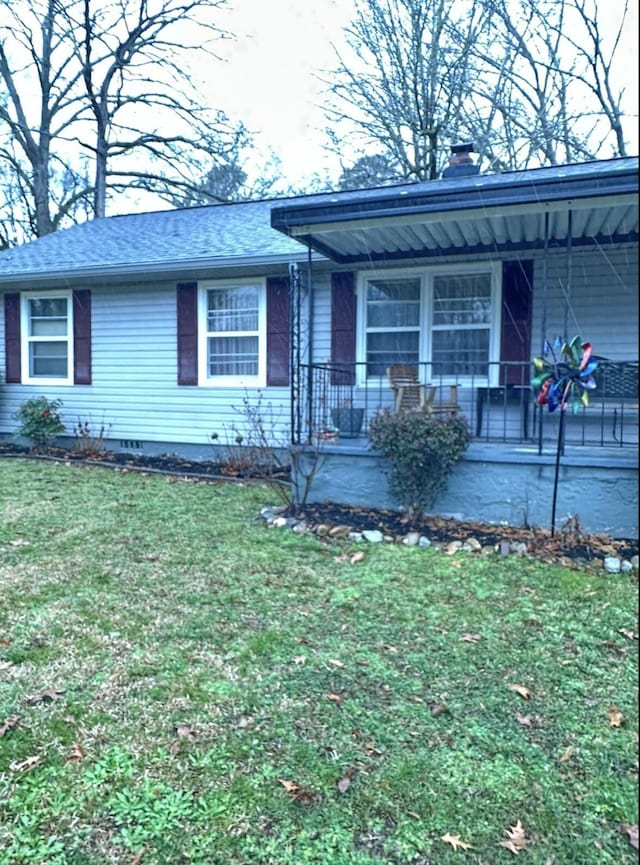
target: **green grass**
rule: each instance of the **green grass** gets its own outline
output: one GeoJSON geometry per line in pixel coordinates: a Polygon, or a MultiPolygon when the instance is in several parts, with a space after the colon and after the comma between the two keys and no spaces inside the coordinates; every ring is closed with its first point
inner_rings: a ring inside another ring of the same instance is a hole
{"type": "Polygon", "coordinates": [[[496,865],[513,861],[513,853],[498,845],[519,819],[531,843],[519,861],[617,865],[638,861],[619,823],[637,824],[637,644],[619,631],[637,632],[637,583],[628,575],[587,574],[513,557],[447,556],[437,551],[390,545],[326,544],[312,536],[263,526],[258,510],[276,499],[265,487],[173,482],[163,477],[5,459],[0,462],[0,728],[12,714],[20,719],[0,737],[0,865],[373,865],[496,865]],[[472,845],[457,851],[440,839],[447,832],[472,845]],[[621,727],[610,726],[612,705],[624,715],[621,727]],[[530,690],[529,701],[508,687],[515,683],[530,690]],[[362,549],[366,559],[352,565],[349,554],[362,549]],[[336,785],[346,775],[351,781],[344,793],[336,785]],[[477,643],[460,639],[478,633],[477,643]]]}

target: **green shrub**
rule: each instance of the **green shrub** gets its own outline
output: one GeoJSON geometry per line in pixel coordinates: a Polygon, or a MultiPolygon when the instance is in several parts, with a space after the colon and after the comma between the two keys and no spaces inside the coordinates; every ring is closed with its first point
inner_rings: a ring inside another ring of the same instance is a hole
{"type": "Polygon", "coordinates": [[[13,418],[20,424],[16,434],[30,440],[35,448],[45,449],[51,445],[57,436],[62,434],[65,428],[60,416],[59,410],[63,404],[61,400],[50,400],[44,396],[32,398],[23,403],[13,418]]]}
{"type": "Polygon", "coordinates": [[[413,520],[433,504],[437,497],[445,488],[453,466],[460,458],[470,442],[470,434],[467,422],[463,417],[455,415],[440,416],[426,413],[405,413],[393,414],[384,410],[375,416],[369,427],[369,438],[373,449],[382,453],[390,461],[389,491],[405,509],[409,519],[413,520]]]}

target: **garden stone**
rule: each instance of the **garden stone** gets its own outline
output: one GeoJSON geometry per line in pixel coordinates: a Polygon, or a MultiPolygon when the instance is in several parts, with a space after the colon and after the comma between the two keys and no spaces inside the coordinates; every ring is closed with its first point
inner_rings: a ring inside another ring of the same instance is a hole
{"type": "Polygon", "coordinates": [[[477,552],[481,550],[482,544],[474,537],[470,537],[466,542],[467,547],[473,552],[477,552]]]}
{"type": "Polygon", "coordinates": [[[362,542],[363,540],[363,536],[362,532],[352,531],[349,535],[349,539],[358,542],[362,542]]]}
{"type": "Polygon", "coordinates": [[[448,543],[445,549],[445,553],[448,555],[453,555],[462,549],[462,542],[455,540],[448,543]]]}
{"type": "Polygon", "coordinates": [[[514,542],[510,544],[510,550],[511,552],[521,556],[526,555],[527,551],[528,551],[527,544],[523,542],[514,542]]]}
{"type": "Polygon", "coordinates": [[[292,528],[294,532],[299,533],[303,533],[307,532],[308,528],[308,524],[303,519],[295,524],[292,528]]]}
{"type": "Polygon", "coordinates": [[[624,573],[629,573],[633,571],[633,567],[631,562],[629,561],[623,560],[621,564],[621,572],[624,573]]]}
{"type": "Polygon", "coordinates": [[[349,526],[345,525],[337,525],[329,530],[329,536],[335,539],[344,538],[348,538],[351,530],[349,526]]]}
{"type": "Polygon", "coordinates": [[[319,524],[315,529],[315,533],[319,536],[324,536],[328,535],[330,529],[328,525],[324,524],[319,524]]]}
{"type": "Polygon", "coordinates": [[[604,560],[604,569],[609,573],[619,573],[621,569],[621,563],[620,559],[614,556],[607,556],[604,560]]]}
{"type": "Polygon", "coordinates": [[[639,567],[639,555],[635,555],[630,559],[630,563],[633,569],[633,570],[638,571],[639,567]]]}
{"type": "Polygon", "coordinates": [[[402,540],[402,544],[409,546],[414,546],[418,544],[420,539],[420,534],[417,532],[409,532],[402,540]]]}
{"type": "Polygon", "coordinates": [[[378,530],[366,530],[362,532],[364,539],[371,543],[379,543],[383,541],[383,537],[382,533],[378,530]]]}
{"type": "Polygon", "coordinates": [[[420,536],[418,543],[419,547],[423,548],[427,548],[431,546],[433,544],[432,543],[428,537],[424,536],[420,536]]]}
{"type": "Polygon", "coordinates": [[[271,523],[271,525],[278,528],[287,527],[289,523],[288,519],[282,516],[277,516],[271,523]]]}

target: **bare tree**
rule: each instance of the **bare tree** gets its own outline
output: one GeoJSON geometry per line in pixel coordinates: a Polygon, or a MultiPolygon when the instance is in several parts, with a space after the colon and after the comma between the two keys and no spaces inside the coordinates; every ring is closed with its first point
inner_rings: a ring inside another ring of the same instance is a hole
{"type": "Polygon", "coordinates": [[[346,35],[351,52],[337,55],[338,69],[329,82],[328,117],[343,130],[340,146],[359,139],[373,152],[384,154],[405,178],[431,179],[439,175],[450,144],[463,140],[473,140],[482,160],[496,170],[579,160],[626,153],[621,92],[613,86],[618,44],[628,9],[625,0],[613,37],[608,41],[602,37],[596,0],[356,0],[356,16],[346,35]]]}
{"type": "Polygon", "coordinates": [[[328,110],[332,123],[355,130],[365,145],[373,145],[391,160],[401,177],[409,179],[431,179],[438,175],[441,142],[458,123],[460,103],[466,91],[472,47],[485,18],[482,4],[473,0],[464,6],[465,16],[458,23],[457,35],[462,37],[455,41],[450,37],[453,26],[451,0],[356,0],[356,17],[345,33],[353,57],[338,55],[338,69],[329,88],[334,99],[328,110]]]}
{"type": "Polygon", "coordinates": [[[59,10],[57,0],[48,0],[34,8],[31,16],[26,7],[5,3],[0,7],[0,80],[6,95],[0,106],[0,153],[5,177],[13,192],[12,200],[15,207],[21,198],[24,211],[23,226],[38,237],[54,230],[58,222],[73,206],[73,200],[62,193],[58,213],[53,216],[51,185],[54,176],[67,174],[71,170],[65,158],[55,147],[54,143],[65,139],[71,125],[77,120],[79,108],[76,91],[78,72],[71,69],[72,53],[57,25],[59,10]]]}
{"type": "Polygon", "coordinates": [[[337,183],[338,188],[342,190],[360,189],[381,186],[391,183],[398,182],[402,179],[397,173],[384,154],[365,154],[357,159],[352,165],[343,167],[342,173],[337,183]]]}
{"type": "Polygon", "coordinates": [[[210,64],[215,62],[211,41],[224,35],[215,25],[215,13],[225,0],[111,0],[18,0],[0,3],[0,153],[5,177],[21,198],[23,215],[21,221],[26,235],[43,236],[72,219],[104,216],[109,196],[137,189],[165,197],[199,188],[197,178],[204,174],[207,166],[233,164],[239,150],[250,141],[243,124],[232,123],[222,112],[210,111],[191,83],[189,61],[202,54],[210,64]]]}

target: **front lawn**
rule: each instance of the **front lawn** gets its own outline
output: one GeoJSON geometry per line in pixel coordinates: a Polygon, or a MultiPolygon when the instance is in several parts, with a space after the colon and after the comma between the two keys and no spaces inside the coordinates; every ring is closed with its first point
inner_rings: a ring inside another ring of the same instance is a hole
{"type": "Polygon", "coordinates": [[[325,543],[314,536],[264,526],[257,513],[277,499],[267,488],[178,481],[159,476],[12,459],[0,460],[0,865],[479,865],[523,862],[532,865],[619,865],[638,861],[631,839],[638,823],[637,576],[588,574],[512,557],[448,555],[434,550],[383,544],[325,543]]]}

